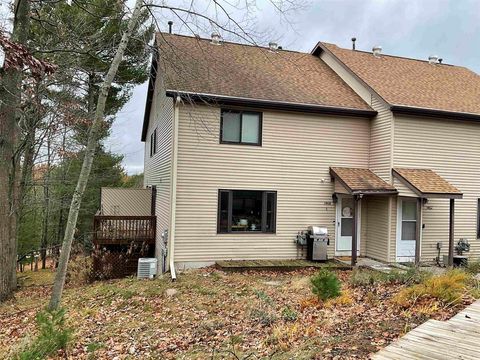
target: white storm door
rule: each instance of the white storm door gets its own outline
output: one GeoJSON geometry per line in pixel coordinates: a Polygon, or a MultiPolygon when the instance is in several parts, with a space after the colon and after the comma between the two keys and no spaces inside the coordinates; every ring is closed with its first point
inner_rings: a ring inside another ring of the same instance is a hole
{"type": "Polygon", "coordinates": [[[396,253],[398,262],[410,262],[415,260],[416,235],[417,221],[417,198],[411,199],[398,199],[399,204],[397,211],[398,216],[397,227],[397,249],[396,253]]]}
{"type": "MultiPolygon", "coordinates": [[[[353,197],[342,197],[344,196],[338,198],[337,207],[337,223],[336,252],[340,253],[345,252],[351,252],[352,248],[353,222],[354,222],[353,213],[354,202],[353,197]]],[[[357,235],[357,249],[359,253],[359,242],[360,238],[357,235]]],[[[357,234],[360,233],[359,229],[357,229],[357,234]]],[[[358,214],[358,215],[360,220],[360,214],[358,214]]]]}

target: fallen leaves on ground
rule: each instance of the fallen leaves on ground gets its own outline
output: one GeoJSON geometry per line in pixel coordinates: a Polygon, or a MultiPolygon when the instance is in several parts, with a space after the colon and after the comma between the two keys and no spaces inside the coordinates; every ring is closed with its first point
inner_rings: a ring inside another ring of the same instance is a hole
{"type": "MultiPolygon", "coordinates": [[[[290,272],[250,271],[239,273],[227,273],[211,268],[182,272],[173,284],[168,277],[150,280],[127,279],[70,287],[66,290],[63,304],[67,311],[67,323],[74,331],[74,338],[66,352],[59,352],[56,358],[81,359],[150,359],[241,359],[245,358],[300,359],[363,359],[429,318],[446,319],[468,303],[469,299],[454,307],[443,308],[431,303],[418,302],[418,307],[406,310],[394,305],[391,299],[405,286],[398,284],[379,284],[363,287],[352,287],[348,282],[350,271],[337,271],[342,284],[342,297],[324,304],[312,296],[308,279],[315,273],[315,269],[304,269],[290,272]]],[[[0,350],[6,358],[24,341],[35,334],[34,318],[39,309],[47,304],[50,286],[27,286],[17,292],[15,298],[0,306],[0,350]]]]}

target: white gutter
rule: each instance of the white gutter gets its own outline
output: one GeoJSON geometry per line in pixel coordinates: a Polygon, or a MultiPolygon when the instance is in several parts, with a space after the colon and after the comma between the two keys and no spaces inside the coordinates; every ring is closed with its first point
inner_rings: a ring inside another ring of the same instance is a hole
{"type": "Polygon", "coordinates": [[[174,245],[175,235],[176,213],[176,198],[177,176],[178,143],[179,112],[178,109],[180,102],[180,98],[178,95],[174,100],[174,106],[173,110],[174,114],[173,119],[173,132],[172,136],[173,146],[172,171],[170,197],[171,204],[170,208],[171,212],[170,217],[169,254],[169,266],[172,280],[175,281],[176,279],[176,274],[174,262],[174,245]]]}

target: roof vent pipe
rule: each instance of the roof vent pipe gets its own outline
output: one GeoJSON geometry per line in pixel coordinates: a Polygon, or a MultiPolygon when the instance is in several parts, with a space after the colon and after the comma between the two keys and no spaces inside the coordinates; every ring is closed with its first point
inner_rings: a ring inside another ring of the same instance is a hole
{"type": "Polygon", "coordinates": [[[269,47],[271,51],[277,51],[278,49],[278,44],[275,42],[269,42],[269,47]]]}
{"type": "Polygon", "coordinates": [[[436,55],[432,55],[428,57],[428,60],[430,64],[434,64],[438,63],[439,57],[436,55]]]}
{"type": "Polygon", "coordinates": [[[382,47],[378,45],[372,48],[373,55],[376,57],[380,57],[382,52],[382,47]]]}
{"type": "Polygon", "coordinates": [[[211,36],[211,44],[217,45],[221,45],[221,38],[219,34],[217,33],[212,33],[211,36]]]}
{"type": "Polygon", "coordinates": [[[352,37],[351,39],[352,43],[352,50],[355,50],[356,48],[355,44],[356,40],[356,37],[352,37]]]}
{"type": "Polygon", "coordinates": [[[172,34],[172,29],[173,21],[168,21],[169,30],[169,34],[172,34]]]}

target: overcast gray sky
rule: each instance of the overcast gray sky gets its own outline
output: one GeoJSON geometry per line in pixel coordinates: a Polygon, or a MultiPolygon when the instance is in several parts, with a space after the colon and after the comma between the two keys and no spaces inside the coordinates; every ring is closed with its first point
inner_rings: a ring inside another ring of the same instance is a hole
{"type": "MultiPolygon", "coordinates": [[[[351,36],[357,37],[357,48],[363,50],[371,50],[373,45],[382,45],[384,53],[424,59],[433,54],[438,55],[447,63],[465,66],[480,74],[480,0],[410,0],[366,1],[347,0],[311,1],[304,10],[290,16],[293,28],[278,20],[266,4],[268,0],[257,0],[260,9],[255,15],[262,30],[271,30],[277,41],[287,49],[306,51],[310,51],[318,41],[331,42],[343,47],[351,47],[351,36]]],[[[113,151],[124,155],[124,166],[130,174],[143,172],[143,144],[140,140],[147,86],[145,84],[136,88],[131,99],[120,113],[113,127],[111,136],[106,145],[113,151]]],[[[174,24],[174,32],[187,33],[174,24]]]]}

